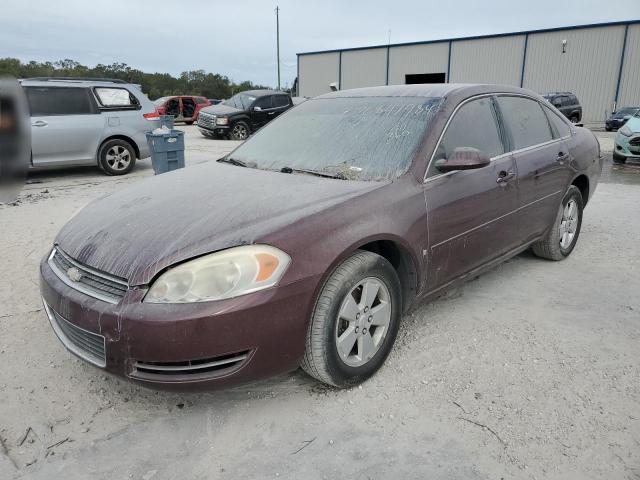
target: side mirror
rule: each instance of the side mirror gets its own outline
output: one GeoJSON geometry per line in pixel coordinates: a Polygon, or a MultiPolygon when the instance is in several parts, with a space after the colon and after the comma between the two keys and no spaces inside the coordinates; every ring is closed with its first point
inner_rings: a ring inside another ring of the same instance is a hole
{"type": "Polygon", "coordinates": [[[257,106],[253,107],[253,111],[258,112],[260,112],[264,109],[260,108],[262,107],[257,106]]]}
{"type": "Polygon", "coordinates": [[[459,147],[454,150],[448,159],[441,159],[436,161],[435,166],[439,171],[444,173],[459,170],[468,170],[481,168],[490,165],[490,158],[478,149],[466,147],[459,147]]]}
{"type": "Polygon", "coordinates": [[[631,115],[626,115],[622,118],[625,120],[627,120],[631,118],[631,115]]]}

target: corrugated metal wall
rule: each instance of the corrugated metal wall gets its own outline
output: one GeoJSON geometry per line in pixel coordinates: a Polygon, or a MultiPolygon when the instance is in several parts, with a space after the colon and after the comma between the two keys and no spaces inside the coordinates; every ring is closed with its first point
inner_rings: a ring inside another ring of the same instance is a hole
{"type": "Polygon", "coordinates": [[[341,89],[357,88],[361,87],[386,85],[386,57],[387,53],[386,48],[378,48],[376,49],[371,49],[351,51],[346,51],[342,53],[342,81],[341,89]]]}
{"type": "Polygon", "coordinates": [[[618,106],[635,106],[640,105],[640,25],[630,25],[628,30],[626,50],[619,93],[618,106]]]}
{"type": "MultiPolygon", "coordinates": [[[[526,62],[523,81],[523,87],[542,93],[554,91],[572,91],[577,95],[583,106],[583,120],[586,124],[603,122],[606,116],[612,110],[616,94],[625,28],[625,24],[529,33],[526,43],[526,62]],[[562,48],[562,40],[567,41],[565,54],[562,48]]],[[[405,84],[405,74],[434,73],[446,72],[450,61],[450,76],[447,80],[453,82],[520,84],[526,34],[512,35],[451,41],[451,56],[449,60],[449,41],[393,46],[389,47],[388,84],[405,84]]],[[[342,89],[381,85],[387,84],[387,47],[342,51],[342,89]]],[[[328,92],[330,83],[339,81],[338,77],[340,53],[336,52],[324,53],[300,54],[299,67],[301,95],[314,96],[328,92]]],[[[618,105],[640,105],[640,24],[629,24],[625,57],[619,90],[618,105]]]]}
{"type": "Polygon", "coordinates": [[[389,85],[405,84],[405,74],[438,73],[447,72],[448,62],[448,42],[430,44],[392,47],[389,49],[389,85]]]}
{"type": "Polygon", "coordinates": [[[569,30],[544,33],[529,34],[527,57],[523,87],[539,92],[562,91],[570,91],[576,94],[583,106],[583,122],[602,122],[612,110],[616,88],[625,26],[613,26],[609,27],[569,30]],[[562,40],[567,40],[566,53],[562,53],[562,40]]]}
{"type": "Polygon", "coordinates": [[[525,39],[525,35],[512,36],[452,42],[452,50],[450,82],[465,83],[491,83],[520,85],[525,39]]]}
{"type": "Polygon", "coordinates": [[[325,53],[309,55],[302,55],[298,57],[299,65],[299,74],[300,96],[316,96],[325,93],[330,92],[330,84],[339,81],[339,53],[333,52],[331,53],[325,53]]]}

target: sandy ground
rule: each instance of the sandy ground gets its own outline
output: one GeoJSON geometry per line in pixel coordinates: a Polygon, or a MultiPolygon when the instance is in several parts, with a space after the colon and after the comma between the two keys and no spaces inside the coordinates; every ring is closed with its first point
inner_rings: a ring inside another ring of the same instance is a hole
{"type": "MultiPolygon", "coordinates": [[[[614,167],[609,163],[613,134],[598,133],[608,159],[602,183],[586,211],[579,243],[569,260],[556,264],[523,254],[436,301],[420,307],[405,317],[396,346],[384,368],[362,387],[340,392],[325,388],[298,371],[260,383],[229,390],[197,394],[177,394],[148,390],[109,376],[72,356],[63,348],[48,325],[39,299],[37,266],[58,230],[77,210],[95,198],[152,174],[148,159],[126,178],[104,177],[96,168],[34,173],[15,206],[0,206],[0,262],[3,274],[0,286],[0,478],[69,479],[236,479],[240,478],[335,479],[515,479],[639,479],[640,475],[640,220],[640,165],[614,167]]],[[[187,127],[187,165],[217,158],[233,148],[233,142],[205,140],[191,127],[187,127]]]]}

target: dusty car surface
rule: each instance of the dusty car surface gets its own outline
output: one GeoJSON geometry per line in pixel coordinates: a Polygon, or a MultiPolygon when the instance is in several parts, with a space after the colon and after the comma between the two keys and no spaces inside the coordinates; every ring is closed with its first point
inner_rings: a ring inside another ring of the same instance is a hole
{"type": "Polygon", "coordinates": [[[441,84],[369,88],[331,93],[305,102],[275,120],[222,160],[151,178],[91,204],[74,217],[57,236],[53,250],[41,262],[41,291],[50,323],[64,345],[80,357],[115,374],[156,386],[222,386],[255,380],[302,366],[307,373],[328,384],[343,387],[363,382],[382,366],[394,343],[402,312],[530,247],[540,257],[559,261],[569,256],[578,241],[583,209],[596,188],[602,166],[598,143],[591,132],[571,124],[538,94],[510,86],[441,84]]]}

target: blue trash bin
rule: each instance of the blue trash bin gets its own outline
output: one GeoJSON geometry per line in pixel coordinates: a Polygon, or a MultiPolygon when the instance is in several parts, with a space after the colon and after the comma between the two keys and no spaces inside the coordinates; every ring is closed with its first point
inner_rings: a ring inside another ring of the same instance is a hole
{"type": "Polygon", "coordinates": [[[185,167],[184,152],[184,132],[179,130],[171,130],[166,133],[157,133],[149,132],[145,135],[150,149],[152,165],[156,175],[185,167]]]}
{"type": "Polygon", "coordinates": [[[175,117],[172,115],[160,115],[160,127],[165,126],[169,129],[172,130],[174,127],[174,123],[175,117]]]}

